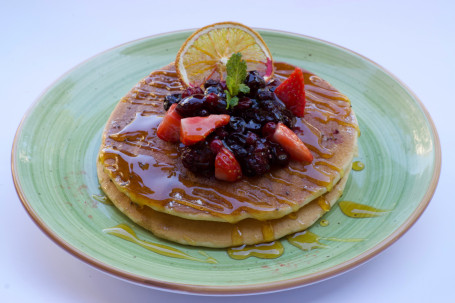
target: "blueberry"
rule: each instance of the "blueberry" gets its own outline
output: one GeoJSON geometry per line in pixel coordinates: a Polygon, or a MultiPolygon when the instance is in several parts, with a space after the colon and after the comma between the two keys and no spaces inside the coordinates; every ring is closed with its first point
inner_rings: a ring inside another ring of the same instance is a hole
{"type": "Polygon", "coordinates": [[[182,95],[180,94],[174,94],[170,95],[167,95],[164,100],[163,106],[165,110],[167,112],[172,104],[180,102],[182,95]]]}
{"type": "Polygon", "coordinates": [[[274,100],[275,98],[275,94],[268,88],[259,88],[257,92],[257,99],[262,101],[263,100],[274,100]]]}
{"type": "Polygon", "coordinates": [[[209,86],[205,91],[205,95],[207,95],[212,94],[212,93],[217,95],[221,93],[222,93],[222,91],[220,87],[218,86],[209,86]]]}
{"type": "Polygon", "coordinates": [[[239,144],[237,145],[246,146],[246,137],[244,134],[238,133],[230,133],[225,139],[226,142],[229,146],[239,144]]]}
{"type": "Polygon", "coordinates": [[[205,109],[201,109],[197,114],[196,116],[205,117],[210,115],[209,111],[205,109]]]}
{"type": "Polygon", "coordinates": [[[246,124],[244,120],[240,117],[234,117],[231,117],[229,123],[229,127],[234,131],[232,132],[243,133],[245,130],[246,124]]]}
{"type": "Polygon", "coordinates": [[[246,130],[254,132],[257,132],[261,130],[261,124],[255,122],[254,120],[250,120],[250,122],[249,120],[245,127],[246,130]]]}
{"type": "Polygon", "coordinates": [[[257,90],[260,88],[264,88],[265,86],[265,82],[262,76],[261,77],[257,71],[250,71],[247,75],[247,76],[244,82],[246,85],[250,87],[250,95],[256,94],[257,90]]]}
{"type": "Polygon", "coordinates": [[[204,84],[204,88],[207,89],[209,87],[214,87],[218,85],[219,85],[219,81],[212,79],[207,80],[204,84]]]}
{"type": "Polygon", "coordinates": [[[230,112],[226,109],[227,105],[227,104],[226,100],[214,94],[211,94],[206,97],[207,101],[207,106],[210,112],[216,114],[227,114],[230,112]]]}
{"type": "Polygon", "coordinates": [[[232,151],[237,159],[244,158],[248,156],[248,153],[246,149],[240,145],[238,144],[233,144],[228,147],[232,150],[232,151]]]}
{"type": "Polygon", "coordinates": [[[199,111],[204,108],[205,104],[204,96],[202,95],[192,95],[181,100],[178,104],[176,108],[177,113],[183,117],[190,117],[198,115],[199,111]]]}

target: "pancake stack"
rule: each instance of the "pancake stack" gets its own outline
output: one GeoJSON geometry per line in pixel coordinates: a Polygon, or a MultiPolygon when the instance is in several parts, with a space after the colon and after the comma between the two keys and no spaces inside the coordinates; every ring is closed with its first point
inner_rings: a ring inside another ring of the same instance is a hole
{"type": "MultiPolygon", "coordinates": [[[[334,205],[343,192],[357,148],[358,124],[349,99],[324,80],[310,72],[304,70],[306,99],[305,116],[297,119],[295,132],[312,152],[314,159],[310,164],[292,161],[286,168],[275,168],[261,177],[247,178],[231,183],[196,175],[189,171],[182,165],[179,155],[179,144],[165,142],[157,137],[156,130],[164,115],[163,103],[165,95],[178,93],[183,90],[173,63],[153,72],[137,84],[119,103],[111,114],[104,131],[97,164],[98,175],[102,190],[118,209],[133,221],[159,237],[183,244],[210,247],[227,247],[254,244],[273,241],[291,233],[301,231],[309,227],[334,205]]],[[[283,81],[296,67],[286,63],[274,63],[275,77],[283,81]]]]}

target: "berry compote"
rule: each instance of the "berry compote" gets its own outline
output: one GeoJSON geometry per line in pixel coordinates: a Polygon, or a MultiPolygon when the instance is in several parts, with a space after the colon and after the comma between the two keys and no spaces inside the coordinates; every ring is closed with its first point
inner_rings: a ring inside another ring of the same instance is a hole
{"type": "Polygon", "coordinates": [[[175,110],[182,118],[226,114],[230,116],[229,124],[217,128],[202,141],[193,145],[181,147],[181,159],[184,166],[194,173],[205,176],[213,176],[215,158],[220,149],[225,147],[231,151],[240,165],[243,175],[252,177],[262,175],[275,166],[282,167],[288,165],[290,158],[289,153],[280,145],[270,140],[278,123],[282,123],[293,130],[297,119],[275,95],[274,90],[281,83],[276,79],[268,83],[255,71],[249,71],[244,82],[251,90],[246,94],[242,93],[238,95],[238,102],[236,106],[227,108],[226,93],[226,83],[208,79],[203,88],[188,88],[181,94],[166,95],[164,102],[164,110],[168,110],[172,104],[177,104],[175,110]]]}

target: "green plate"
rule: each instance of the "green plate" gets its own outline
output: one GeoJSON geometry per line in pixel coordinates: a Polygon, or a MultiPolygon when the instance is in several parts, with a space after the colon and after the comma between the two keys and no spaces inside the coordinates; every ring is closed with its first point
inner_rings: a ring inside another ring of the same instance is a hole
{"type": "Polygon", "coordinates": [[[369,60],[344,48],[310,37],[269,30],[260,30],[276,61],[286,61],[309,70],[327,80],[349,97],[357,114],[361,131],[358,160],[366,164],[364,171],[353,171],[342,199],[361,203],[391,211],[382,216],[374,218],[351,218],[343,214],[337,205],[323,217],[330,225],[315,224],[310,231],[326,239],[319,240],[327,247],[304,251],[283,240],[284,254],[277,259],[263,259],[252,257],[242,260],[232,260],[224,249],[210,249],[178,245],[159,239],[130,221],[112,206],[99,202],[96,196],[102,195],[97,179],[95,164],[103,128],[111,112],[121,97],[150,72],[173,61],[180,46],[192,31],[187,30],[150,37],[125,44],[102,53],[77,66],[50,86],[27,112],[17,132],[12,152],[12,172],[18,194],[30,216],[49,237],[73,255],[94,266],[118,277],[147,286],[188,293],[223,294],[259,293],[301,286],[336,275],[364,262],[390,245],[411,227],[427,206],[435,190],[439,176],[441,159],[439,140],[434,126],[425,108],[411,91],[387,71],[369,60]],[[102,231],[120,223],[125,223],[131,227],[140,239],[170,246],[199,259],[205,259],[204,254],[216,259],[218,263],[212,264],[163,256],[102,231]],[[362,238],[359,242],[330,241],[326,238],[362,238]]]}

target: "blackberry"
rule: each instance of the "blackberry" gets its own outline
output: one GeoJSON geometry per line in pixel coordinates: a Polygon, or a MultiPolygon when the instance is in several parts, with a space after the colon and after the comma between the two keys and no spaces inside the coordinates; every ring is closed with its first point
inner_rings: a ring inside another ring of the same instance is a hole
{"type": "Polygon", "coordinates": [[[270,157],[271,163],[279,166],[284,167],[288,165],[290,161],[290,156],[279,144],[271,142],[269,142],[270,150],[270,157]]]}
{"type": "Polygon", "coordinates": [[[267,155],[259,154],[255,154],[251,155],[247,158],[243,158],[243,161],[241,161],[242,170],[246,176],[255,177],[253,176],[258,176],[262,175],[270,170],[270,166],[269,162],[268,157],[267,155]]]}
{"type": "Polygon", "coordinates": [[[205,176],[209,176],[213,175],[214,169],[214,164],[215,156],[206,140],[195,145],[183,147],[181,151],[181,157],[183,165],[189,170],[196,174],[205,176]]]}
{"type": "Polygon", "coordinates": [[[229,135],[229,132],[224,128],[226,127],[220,127],[215,130],[215,134],[219,139],[223,139],[229,135]]]}
{"type": "Polygon", "coordinates": [[[164,100],[163,106],[165,111],[168,111],[170,107],[172,104],[180,102],[181,98],[182,100],[182,95],[180,94],[173,94],[171,95],[167,95],[164,100]]]}
{"type": "Polygon", "coordinates": [[[241,158],[241,162],[242,170],[247,176],[258,176],[262,175],[267,172],[271,169],[270,163],[271,155],[269,145],[266,139],[262,138],[258,138],[255,145],[249,145],[249,152],[248,157],[241,158]]]}

